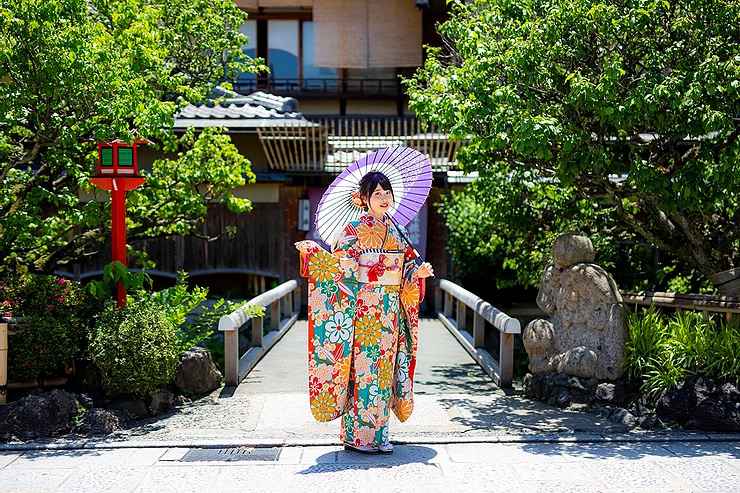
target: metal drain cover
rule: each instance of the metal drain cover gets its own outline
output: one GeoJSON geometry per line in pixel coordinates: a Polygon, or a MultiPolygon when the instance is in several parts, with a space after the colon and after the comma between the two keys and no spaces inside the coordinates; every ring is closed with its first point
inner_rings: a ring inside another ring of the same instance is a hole
{"type": "Polygon", "coordinates": [[[181,460],[186,462],[191,461],[277,461],[280,455],[282,449],[279,447],[232,447],[234,448],[210,449],[192,449],[187,452],[181,460]]]}

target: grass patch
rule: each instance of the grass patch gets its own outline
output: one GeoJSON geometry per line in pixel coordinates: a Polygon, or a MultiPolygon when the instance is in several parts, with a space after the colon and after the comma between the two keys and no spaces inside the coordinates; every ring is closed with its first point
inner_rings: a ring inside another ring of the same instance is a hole
{"type": "Polygon", "coordinates": [[[736,384],[740,381],[740,324],[736,318],[730,323],[720,316],[688,311],[665,314],[652,307],[627,314],[628,334],[625,368],[628,381],[639,385],[641,392],[654,401],[666,390],[680,383],[689,376],[702,376],[721,383],[728,382],[736,384]]]}

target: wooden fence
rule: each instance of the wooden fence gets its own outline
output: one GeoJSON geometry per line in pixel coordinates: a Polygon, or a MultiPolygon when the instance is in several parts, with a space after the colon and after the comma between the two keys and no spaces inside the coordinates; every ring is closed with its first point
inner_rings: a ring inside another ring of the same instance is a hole
{"type": "Polygon", "coordinates": [[[649,292],[639,293],[628,292],[622,293],[623,301],[626,305],[644,306],[656,306],[667,309],[672,309],[676,311],[687,310],[723,313],[728,320],[740,312],[740,298],[734,297],[721,296],[697,294],[685,294],[662,292],[649,292]]]}

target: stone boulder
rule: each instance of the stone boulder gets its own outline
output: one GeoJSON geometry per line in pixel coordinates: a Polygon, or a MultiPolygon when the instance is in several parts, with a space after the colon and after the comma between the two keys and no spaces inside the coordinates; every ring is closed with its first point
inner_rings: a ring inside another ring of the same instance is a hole
{"type": "Polygon", "coordinates": [[[575,404],[602,405],[620,405],[624,402],[625,396],[624,386],[622,382],[610,383],[600,383],[596,378],[583,378],[560,373],[548,373],[539,375],[527,374],[524,379],[523,384],[524,393],[526,397],[544,402],[558,407],[565,408],[575,404]]]}
{"type": "Polygon", "coordinates": [[[165,388],[163,388],[151,393],[150,396],[148,409],[153,417],[166,412],[173,408],[175,404],[175,394],[171,391],[165,388]]]}
{"type": "Polygon", "coordinates": [[[107,409],[97,408],[91,408],[86,414],[82,422],[77,429],[78,433],[93,435],[107,435],[112,433],[121,429],[121,424],[124,421],[120,413],[107,409]]]}
{"type": "Polygon", "coordinates": [[[555,265],[558,268],[565,268],[578,263],[593,263],[595,256],[595,252],[592,243],[588,237],[570,234],[559,235],[553,245],[553,250],[555,265]]]}
{"type": "Polygon", "coordinates": [[[616,380],[623,375],[624,351],[626,332],[621,295],[612,277],[601,267],[592,263],[595,254],[589,239],[583,236],[566,234],[558,237],[553,246],[554,263],[549,265],[544,271],[537,298],[537,305],[552,318],[548,320],[534,320],[525,327],[522,339],[530,361],[529,369],[533,374],[560,373],[588,379],[616,380]]]}
{"type": "Polygon", "coordinates": [[[115,412],[126,420],[136,420],[146,418],[150,416],[149,408],[146,402],[141,398],[134,396],[120,396],[105,404],[106,408],[115,412]]]}
{"type": "Polygon", "coordinates": [[[0,406],[0,436],[10,437],[15,436],[21,439],[31,439],[49,437],[70,432],[74,426],[74,421],[79,412],[79,404],[74,394],[59,389],[55,389],[48,392],[35,392],[5,406],[0,406]]]}
{"type": "Polygon", "coordinates": [[[737,387],[729,383],[718,385],[711,380],[700,377],[689,377],[681,384],[664,392],[658,402],[656,408],[657,415],[662,419],[676,422],[687,428],[711,431],[740,432],[740,392],[737,387]]]}
{"type": "Polygon", "coordinates": [[[209,351],[202,348],[194,348],[182,354],[176,373],[175,380],[175,385],[180,392],[186,395],[193,396],[205,394],[218,388],[221,384],[223,378],[217,367],[213,362],[209,351]]]}

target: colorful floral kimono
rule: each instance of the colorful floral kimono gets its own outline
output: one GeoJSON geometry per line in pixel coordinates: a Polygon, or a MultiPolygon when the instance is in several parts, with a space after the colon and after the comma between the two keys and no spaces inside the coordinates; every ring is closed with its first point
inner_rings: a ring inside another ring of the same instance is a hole
{"type": "Polygon", "coordinates": [[[360,446],[376,447],[388,442],[388,421],[391,408],[401,422],[409,418],[413,408],[413,381],[416,358],[419,305],[424,295],[424,281],[416,277],[415,254],[391,222],[378,220],[367,214],[345,226],[329,253],[316,243],[301,257],[301,274],[308,278],[309,364],[309,392],[311,412],[317,421],[329,421],[343,415],[340,436],[342,441],[360,446]]]}

